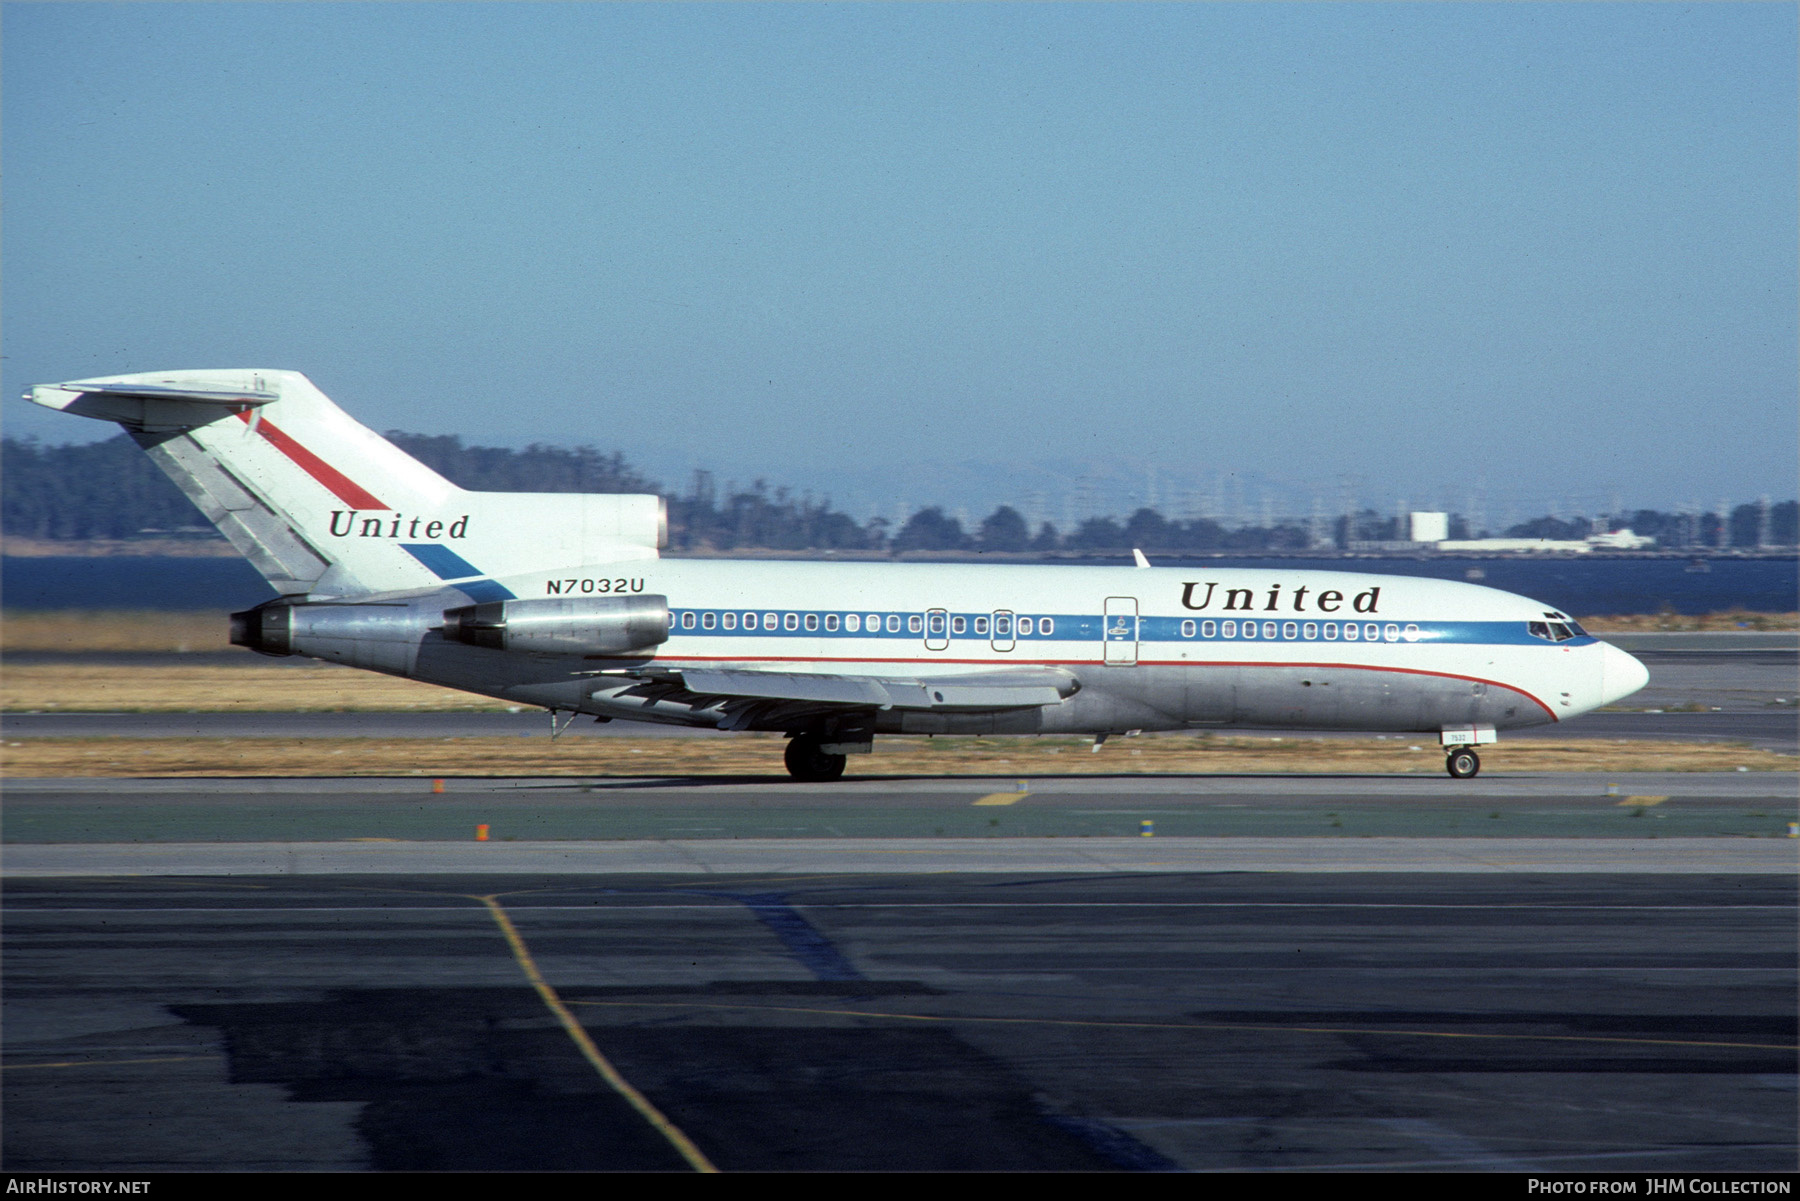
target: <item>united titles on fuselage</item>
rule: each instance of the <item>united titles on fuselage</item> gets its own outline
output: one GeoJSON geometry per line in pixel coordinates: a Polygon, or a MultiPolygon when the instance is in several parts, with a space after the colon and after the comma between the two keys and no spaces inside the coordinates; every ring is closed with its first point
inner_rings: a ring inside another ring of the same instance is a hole
{"type": "MultiPolygon", "coordinates": [[[[1202,584],[1198,582],[1184,582],[1181,605],[1188,610],[1201,611],[1211,607],[1219,586],[1215,581],[1202,584]],[[1205,594],[1195,603],[1195,591],[1203,586],[1205,594]]],[[[1226,588],[1220,598],[1222,611],[1250,611],[1258,608],[1255,591],[1248,588],[1226,588]]],[[[1340,611],[1346,596],[1341,590],[1326,589],[1317,591],[1312,599],[1317,611],[1329,613],[1340,611]]],[[[1368,614],[1376,613],[1380,590],[1379,585],[1356,594],[1350,601],[1354,612],[1368,614]]],[[[1302,584],[1290,594],[1293,612],[1306,612],[1307,595],[1314,589],[1302,584]]],[[[1282,584],[1275,584],[1269,588],[1261,611],[1276,611],[1281,603],[1282,584]]]]}

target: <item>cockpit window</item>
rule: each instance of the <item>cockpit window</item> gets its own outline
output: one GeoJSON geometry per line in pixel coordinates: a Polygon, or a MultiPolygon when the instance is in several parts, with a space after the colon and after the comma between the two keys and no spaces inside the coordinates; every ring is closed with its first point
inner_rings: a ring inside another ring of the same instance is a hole
{"type": "Polygon", "coordinates": [[[1531,636],[1554,642],[1566,641],[1584,632],[1574,622],[1543,622],[1536,621],[1528,623],[1528,632],[1531,636]]]}
{"type": "Polygon", "coordinates": [[[1540,621],[1533,621],[1528,623],[1528,632],[1531,636],[1547,640],[1551,638],[1548,624],[1540,621]]]}
{"type": "Polygon", "coordinates": [[[1575,636],[1586,636],[1586,631],[1576,622],[1571,620],[1566,623],[1568,627],[1575,636]]]}

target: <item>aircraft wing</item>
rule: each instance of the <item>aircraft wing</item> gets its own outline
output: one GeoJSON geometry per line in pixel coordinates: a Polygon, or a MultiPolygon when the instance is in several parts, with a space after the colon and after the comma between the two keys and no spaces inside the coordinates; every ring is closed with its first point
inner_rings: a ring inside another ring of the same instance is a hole
{"type": "Polygon", "coordinates": [[[1054,668],[1022,669],[996,673],[935,677],[887,677],[874,675],[795,673],[746,668],[668,668],[655,671],[658,677],[678,676],[685,691],[699,695],[744,700],[783,701],[863,708],[937,711],[1021,709],[1059,703],[1081,687],[1072,673],[1054,668]]]}

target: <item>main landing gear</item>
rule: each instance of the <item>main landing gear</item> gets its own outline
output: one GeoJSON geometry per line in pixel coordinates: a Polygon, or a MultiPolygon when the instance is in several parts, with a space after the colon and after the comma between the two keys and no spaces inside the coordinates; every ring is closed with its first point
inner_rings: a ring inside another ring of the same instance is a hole
{"type": "Polygon", "coordinates": [[[1475,750],[1468,746],[1456,746],[1448,749],[1446,757],[1446,770],[1451,777],[1457,779],[1465,779],[1475,777],[1480,769],[1480,760],[1475,750]]]}
{"type": "Polygon", "coordinates": [[[846,767],[847,756],[842,754],[828,754],[822,750],[822,739],[811,735],[798,735],[789,740],[784,753],[786,767],[793,778],[803,781],[828,781],[841,777],[846,767]]]}

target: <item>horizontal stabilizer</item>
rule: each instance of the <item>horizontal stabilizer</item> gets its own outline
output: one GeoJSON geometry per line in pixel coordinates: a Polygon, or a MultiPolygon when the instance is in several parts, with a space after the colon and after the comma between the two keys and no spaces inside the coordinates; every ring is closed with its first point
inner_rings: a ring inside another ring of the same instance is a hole
{"type": "Polygon", "coordinates": [[[105,377],[34,386],[25,397],[36,404],[75,415],[116,422],[135,432],[178,431],[207,425],[235,414],[252,412],[281,400],[283,380],[293,373],[253,370],[225,371],[181,371],[105,377]]]}
{"type": "Polygon", "coordinates": [[[175,384],[149,384],[138,382],[77,382],[57,385],[38,385],[33,388],[31,399],[43,404],[38,395],[56,392],[99,394],[120,397],[137,397],[162,400],[187,400],[205,403],[257,406],[279,400],[279,393],[265,389],[210,386],[183,386],[175,384]]]}

